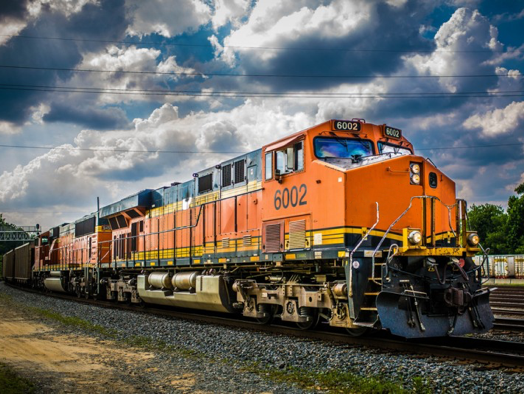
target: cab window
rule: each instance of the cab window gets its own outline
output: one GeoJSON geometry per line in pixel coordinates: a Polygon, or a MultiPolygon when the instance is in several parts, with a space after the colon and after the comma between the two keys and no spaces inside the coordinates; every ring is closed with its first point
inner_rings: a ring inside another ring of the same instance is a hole
{"type": "Polygon", "coordinates": [[[407,148],[392,144],[382,142],[378,142],[379,153],[382,154],[391,153],[403,155],[410,155],[413,153],[407,148]]]}
{"type": "MultiPolygon", "coordinates": [[[[289,146],[275,152],[275,171],[277,175],[289,174],[296,171],[300,171],[304,169],[304,159],[303,140],[291,146],[289,146]]],[[[266,157],[266,166],[267,164],[267,155],[266,157]]],[[[266,180],[267,178],[267,171],[266,173],[266,180]]]]}
{"type": "Polygon", "coordinates": [[[272,178],[273,174],[272,175],[273,167],[273,152],[269,152],[265,154],[265,180],[268,180],[272,178]]]}

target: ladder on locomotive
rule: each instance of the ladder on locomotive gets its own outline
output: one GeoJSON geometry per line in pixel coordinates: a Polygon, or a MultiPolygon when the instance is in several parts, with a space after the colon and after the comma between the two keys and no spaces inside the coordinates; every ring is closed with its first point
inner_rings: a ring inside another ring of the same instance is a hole
{"type": "Polygon", "coordinates": [[[378,312],[376,304],[376,300],[378,295],[382,289],[382,270],[385,264],[386,263],[375,263],[375,273],[369,277],[364,293],[362,304],[354,322],[356,325],[364,327],[373,327],[378,320],[378,312]]]}

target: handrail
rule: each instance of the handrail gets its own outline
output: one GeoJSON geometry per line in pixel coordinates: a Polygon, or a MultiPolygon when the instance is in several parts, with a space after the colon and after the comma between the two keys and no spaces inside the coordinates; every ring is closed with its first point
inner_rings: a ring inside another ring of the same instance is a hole
{"type": "MultiPolygon", "coordinates": [[[[486,265],[487,269],[486,280],[481,284],[483,285],[489,280],[490,276],[489,263],[489,259],[488,255],[490,248],[484,249],[480,243],[478,245],[482,251],[483,255],[483,260],[480,266],[481,267],[482,267],[486,261],[486,265]]],[[[481,274],[482,276],[482,272],[480,270],[481,274]]]]}
{"type": "MultiPolygon", "coordinates": [[[[352,275],[353,269],[352,265],[353,261],[353,255],[358,248],[360,247],[363,242],[370,234],[374,229],[378,223],[379,221],[379,204],[380,203],[376,202],[377,219],[375,223],[373,225],[361,239],[357,245],[352,251],[350,255],[350,269],[349,288],[349,292],[348,294],[351,298],[353,294],[352,289],[352,275]]],[[[373,269],[374,271],[374,267],[373,265],[373,269]]]]}

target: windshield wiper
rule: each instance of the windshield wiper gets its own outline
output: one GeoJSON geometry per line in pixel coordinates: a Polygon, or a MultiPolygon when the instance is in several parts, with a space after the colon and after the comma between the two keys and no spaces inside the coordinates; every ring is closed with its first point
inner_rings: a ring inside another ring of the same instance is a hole
{"type": "Polygon", "coordinates": [[[342,145],[346,150],[347,152],[348,148],[348,144],[346,139],[338,137],[335,133],[331,132],[330,133],[338,143],[342,145]]]}

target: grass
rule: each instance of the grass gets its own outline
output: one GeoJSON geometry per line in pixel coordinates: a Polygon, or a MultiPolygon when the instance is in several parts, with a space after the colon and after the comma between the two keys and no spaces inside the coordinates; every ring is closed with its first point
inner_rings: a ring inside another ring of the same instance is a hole
{"type": "Polygon", "coordinates": [[[78,317],[74,317],[64,316],[58,313],[43,309],[32,307],[27,308],[38,315],[49,319],[54,320],[64,325],[68,326],[82,329],[86,331],[94,333],[103,335],[110,338],[116,338],[116,331],[108,329],[102,326],[91,323],[78,317]]]}
{"type": "Polygon", "coordinates": [[[419,377],[414,378],[412,384],[413,390],[408,390],[403,388],[403,382],[392,382],[380,377],[363,377],[351,372],[334,371],[324,372],[315,372],[289,367],[284,369],[268,368],[264,368],[259,365],[255,364],[245,369],[276,382],[291,383],[303,389],[312,390],[321,390],[333,393],[391,394],[402,394],[406,393],[429,394],[433,392],[430,383],[419,377]]]}
{"type": "Polygon", "coordinates": [[[0,387],[2,394],[10,394],[33,393],[35,389],[33,385],[30,381],[26,379],[21,377],[5,364],[0,363],[0,387]]]}

